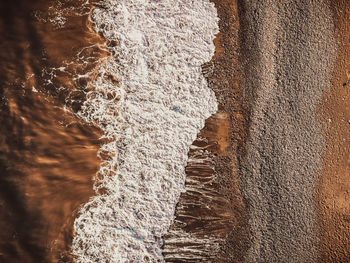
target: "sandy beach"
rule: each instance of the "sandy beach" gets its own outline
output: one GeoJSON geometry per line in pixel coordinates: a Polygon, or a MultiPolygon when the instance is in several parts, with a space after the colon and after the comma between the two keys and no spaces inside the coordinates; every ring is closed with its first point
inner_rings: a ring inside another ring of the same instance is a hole
{"type": "Polygon", "coordinates": [[[0,263],[63,262],[127,262],[195,262],[231,263],[274,262],[317,263],[350,262],[350,182],[349,178],[350,116],[350,3],[345,0],[328,1],[324,0],[263,1],[245,0],[198,0],[195,7],[185,1],[159,3],[115,0],[89,3],[85,1],[16,1],[0,2],[0,85],[0,229],[0,263]]]}

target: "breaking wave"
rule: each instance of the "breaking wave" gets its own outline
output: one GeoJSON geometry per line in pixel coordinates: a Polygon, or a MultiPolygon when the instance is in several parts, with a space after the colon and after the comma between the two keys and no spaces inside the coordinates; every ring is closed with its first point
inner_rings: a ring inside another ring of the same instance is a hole
{"type": "Polygon", "coordinates": [[[93,10],[92,19],[98,32],[105,36],[111,56],[103,59],[94,70],[95,78],[88,83],[89,90],[86,100],[77,114],[86,121],[100,127],[104,132],[102,145],[99,153],[102,163],[99,171],[96,176],[95,189],[98,194],[82,207],[79,215],[75,222],[75,237],[73,241],[73,250],[78,262],[164,262],[161,248],[163,243],[162,237],[168,230],[174,219],[175,207],[185,187],[185,167],[187,163],[189,147],[195,139],[198,132],[203,128],[205,119],[217,111],[217,102],[213,91],[209,88],[201,70],[201,65],[210,60],[215,50],[213,40],[218,30],[218,19],[215,7],[209,0],[162,0],[107,0],[93,10]]]}

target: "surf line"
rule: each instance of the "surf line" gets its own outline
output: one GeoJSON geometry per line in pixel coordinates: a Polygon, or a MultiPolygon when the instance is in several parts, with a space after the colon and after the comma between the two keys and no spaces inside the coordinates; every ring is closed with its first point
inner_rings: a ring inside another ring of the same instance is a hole
{"type": "Polygon", "coordinates": [[[92,19],[98,32],[104,36],[108,43],[118,43],[108,47],[113,56],[104,59],[95,70],[97,77],[88,83],[89,89],[86,99],[78,115],[87,122],[99,126],[104,132],[103,139],[107,142],[101,146],[100,153],[102,164],[96,176],[95,189],[98,194],[82,207],[74,225],[75,231],[72,247],[77,262],[164,262],[161,247],[163,243],[162,237],[168,230],[174,219],[175,207],[181,194],[185,189],[185,167],[187,163],[189,147],[203,127],[206,119],[217,111],[217,103],[214,92],[210,89],[201,71],[201,65],[210,60],[216,50],[213,41],[218,31],[218,17],[214,4],[207,0],[165,0],[161,1],[147,0],[106,0],[92,11],[92,19]],[[118,80],[117,86],[113,78],[118,80]]]}

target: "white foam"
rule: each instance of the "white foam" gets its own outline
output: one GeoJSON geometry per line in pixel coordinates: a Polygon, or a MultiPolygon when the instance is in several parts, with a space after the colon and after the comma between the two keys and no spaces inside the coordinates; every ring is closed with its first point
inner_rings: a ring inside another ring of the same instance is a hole
{"type": "Polygon", "coordinates": [[[215,7],[209,0],[106,0],[103,7],[95,9],[92,16],[98,30],[110,41],[117,40],[120,45],[110,48],[115,56],[107,58],[95,69],[98,73],[96,79],[89,83],[90,91],[79,115],[88,122],[94,123],[103,129],[105,138],[110,140],[99,149],[102,165],[96,177],[95,191],[104,190],[104,194],[99,194],[83,206],[75,223],[76,234],[73,241],[73,252],[77,257],[77,262],[164,262],[161,249],[162,237],[168,230],[174,218],[175,207],[185,187],[185,169],[189,148],[207,118],[218,110],[215,96],[201,73],[201,65],[211,59],[215,50],[213,40],[218,30],[218,19],[215,7]],[[118,78],[119,87],[110,77],[118,78]]]}

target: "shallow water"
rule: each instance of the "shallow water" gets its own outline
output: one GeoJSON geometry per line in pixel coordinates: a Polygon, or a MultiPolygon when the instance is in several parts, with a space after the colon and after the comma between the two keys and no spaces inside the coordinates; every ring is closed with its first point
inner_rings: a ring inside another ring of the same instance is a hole
{"type": "MultiPolygon", "coordinates": [[[[99,167],[97,152],[101,133],[98,129],[83,123],[64,108],[78,109],[81,101],[80,83],[71,81],[70,73],[86,71],[86,66],[76,64],[64,73],[51,69],[62,65],[65,60],[71,60],[81,48],[91,42],[98,43],[103,41],[96,34],[92,34],[86,15],[90,7],[81,1],[47,1],[5,0],[0,2],[0,61],[0,96],[1,100],[0,117],[0,225],[0,262],[57,262],[56,258],[61,258],[61,262],[68,262],[74,216],[79,206],[93,196],[92,179],[99,167]],[[63,10],[66,18],[57,19],[63,10]],[[79,91],[73,93],[74,88],[79,91]],[[57,77],[53,78],[55,72],[57,77]]],[[[90,49],[87,53],[92,57],[100,57],[104,51],[90,49]]]]}

